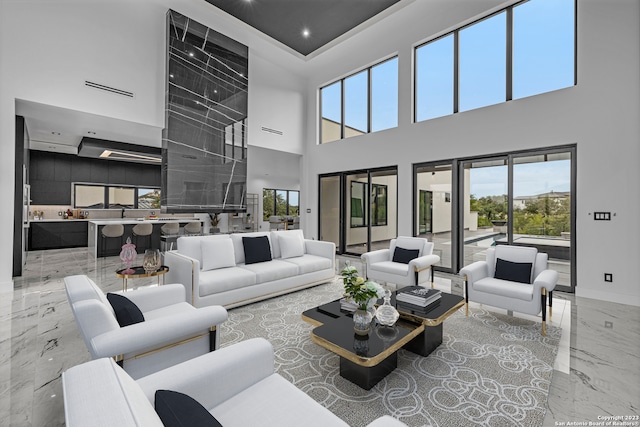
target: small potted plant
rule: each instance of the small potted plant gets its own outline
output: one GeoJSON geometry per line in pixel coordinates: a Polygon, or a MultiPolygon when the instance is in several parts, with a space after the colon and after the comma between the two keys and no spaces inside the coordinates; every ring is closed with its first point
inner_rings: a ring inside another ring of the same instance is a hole
{"type": "Polygon", "coordinates": [[[366,280],[362,277],[358,275],[357,269],[353,266],[348,265],[341,271],[345,292],[345,297],[354,302],[358,307],[353,315],[355,333],[359,335],[366,335],[369,333],[371,321],[375,315],[375,310],[374,305],[378,299],[384,297],[384,289],[378,283],[366,280]]]}

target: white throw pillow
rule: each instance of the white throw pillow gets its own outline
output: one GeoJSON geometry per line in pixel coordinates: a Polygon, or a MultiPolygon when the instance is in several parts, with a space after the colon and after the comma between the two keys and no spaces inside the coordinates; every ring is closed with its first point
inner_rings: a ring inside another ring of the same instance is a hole
{"type": "Polygon", "coordinates": [[[294,233],[288,234],[287,232],[278,234],[278,238],[280,249],[282,259],[297,257],[300,257],[304,255],[304,242],[298,233],[294,233]]]}
{"type": "Polygon", "coordinates": [[[204,240],[201,242],[202,258],[202,271],[206,271],[216,269],[235,266],[235,256],[233,243],[231,239],[227,238],[228,239],[216,239],[204,240]]]}

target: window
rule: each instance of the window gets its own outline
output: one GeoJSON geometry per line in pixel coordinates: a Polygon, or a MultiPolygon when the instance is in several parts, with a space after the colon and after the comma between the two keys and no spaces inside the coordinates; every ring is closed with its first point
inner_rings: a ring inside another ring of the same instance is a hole
{"type": "Polygon", "coordinates": [[[397,57],[371,68],[371,131],[374,132],[396,127],[398,126],[398,59],[397,57]]]}
{"type": "Polygon", "coordinates": [[[372,210],[372,226],[382,226],[387,225],[387,186],[379,184],[372,184],[372,200],[371,204],[372,210]]]}
{"type": "Polygon", "coordinates": [[[320,142],[325,143],[363,134],[396,127],[398,123],[398,59],[395,57],[326,86],[320,89],[321,113],[321,131],[320,142]]]}
{"type": "MultiPolygon", "coordinates": [[[[367,182],[351,181],[351,188],[350,224],[351,228],[366,227],[368,224],[368,211],[369,201],[367,198],[367,182]]],[[[371,184],[371,226],[383,226],[387,225],[387,185],[379,184],[371,184]]]]}
{"type": "Polygon", "coordinates": [[[576,36],[575,13],[577,0],[529,0],[523,1],[469,25],[457,29],[446,35],[417,47],[415,51],[414,118],[416,122],[430,119],[568,87],[575,85],[575,44],[576,36]]]}
{"type": "Polygon", "coordinates": [[[416,51],[416,121],[421,121],[454,113],[454,36],[450,34],[420,47],[416,51]]]}
{"type": "Polygon", "coordinates": [[[365,199],[367,193],[366,191],[367,183],[354,181],[351,184],[351,197],[350,220],[351,228],[363,227],[367,227],[366,214],[366,207],[368,202],[365,199]]]}
{"type": "Polygon", "coordinates": [[[270,216],[299,216],[299,191],[289,190],[263,189],[263,221],[269,221],[270,216]]]}
{"type": "Polygon", "coordinates": [[[574,29],[575,25],[574,0],[534,0],[517,5],[513,10],[513,99],[521,98],[574,85],[574,29]]]}
{"type": "Polygon", "coordinates": [[[506,101],[506,11],[468,27],[459,32],[459,111],[465,111],[506,101]]]}
{"type": "Polygon", "coordinates": [[[121,208],[134,209],[160,209],[160,189],[154,188],[128,187],[81,184],[74,184],[74,208],[80,208],[97,209],[112,208],[117,209],[121,208]]]}

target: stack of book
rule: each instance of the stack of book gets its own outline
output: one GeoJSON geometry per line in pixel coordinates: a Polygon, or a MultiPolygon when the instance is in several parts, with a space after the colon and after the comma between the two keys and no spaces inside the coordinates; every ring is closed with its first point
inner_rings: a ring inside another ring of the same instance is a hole
{"type": "Polygon", "coordinates": [[[396,301],[407,304],[416,305],[420,307],[426,307],[438,301],[441,297],[441,290],[429,289],[417,286],[413,286],[411,287],[405,288],[398,292],[396,296],[396,301]]]}
{"type": "Polygon", "coordinates": [[[350,312],[354,312],[358,307],[358,306],[354,301],[350,299],[343,298],[341,299],[340,300],[340,306],[341,310],[347,311],[350,312]]]}

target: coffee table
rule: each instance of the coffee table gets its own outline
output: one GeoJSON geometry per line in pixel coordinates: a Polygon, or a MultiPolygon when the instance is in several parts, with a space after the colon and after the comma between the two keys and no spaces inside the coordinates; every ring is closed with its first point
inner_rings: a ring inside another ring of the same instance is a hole
{"type": "Polygon", "coordinates": [[[132,272],[125,273],[126,269],[124,268],[116,270],[116,278],[122,278],[123,282],[123,292],[127,292],[127,280],[135,278],[142,278],[159,276],[162,280],[162,284],[164,284],[164,275],[169,271],[169,267],[162,265],[156,271],[148,272],[141,266],[135,266],[131,267],[132,272]]]}
{"type": "Polygon", "coordinates": [[[427,356],[443,342],[443,321],[464,305],[464,298],[443,292],[441,300],[424,311],[417,307],[413,309],[407,305],[397,306],[394,292],[390,302],[399,310],[400,318],[393,327],[380,326],[375,320],[370,333],[365,337],[357,336],[353,330],[353,321],[350,313],[341,309],[339,300],[334,301],[303,312],[302,319],[316,326],[311,333],[312,340],[317,344],[340,356],[340,375],[364,389],[370,389],[397,367],[397,350],[404,348],[422,356],[427,356]]]}

